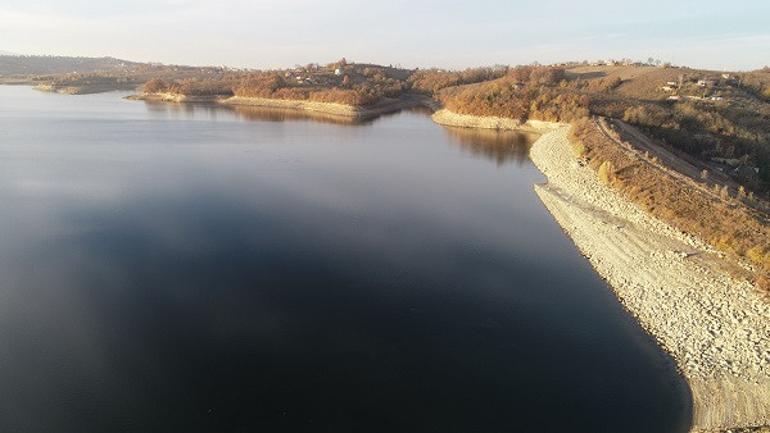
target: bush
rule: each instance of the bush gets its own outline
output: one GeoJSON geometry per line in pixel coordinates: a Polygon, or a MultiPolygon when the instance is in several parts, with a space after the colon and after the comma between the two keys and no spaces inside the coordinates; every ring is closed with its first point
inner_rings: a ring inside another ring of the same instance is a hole
{"type": "Polygon", "coordinates": [[[611,185],[615,178],[615,167],[611,161],[604,161],[599,167],[597,174],[600,181],[605,184],[611,185]]]}
{"type": "Polygon", "coordinates": [[[161,79],[156,78],[150,80],[146,82],[143,88],[145,93],[159,93],[168,92],[169,84],[165,81],[161,79]]]}

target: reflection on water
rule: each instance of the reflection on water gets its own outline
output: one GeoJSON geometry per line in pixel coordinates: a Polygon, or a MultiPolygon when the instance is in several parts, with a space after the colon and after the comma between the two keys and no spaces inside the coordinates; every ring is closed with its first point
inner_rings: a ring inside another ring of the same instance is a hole
{"type": "Polygon", "coordinates": [[[216,119],[217,113],[232,112],[239,119],[258,121],[276,122],[313,120],[317,122],[341,125],[364,125],[372,123],[373,119],[359,119],[320,112],[283,108],[273,108],[243,105],[232,105],[208,103],[172,103],[150,100],[144,100],[148,110],[155,113],[165,113],[182,114],[191,118],[206,116],[211,119],[216,119]]]}
{"type": "Polygon", "coordinates": [[[457,144],[464,150],[474,155],[480,156],[494,161],[500,166],[513,162],[520,165],[528,161],[529,149],[539,135],[527,132],[500,130],[447,127],[446,127],[445,130],[452,142],[457,144]]]}
{"type": "Polygon", "coordinates": [[[144,104],[109,95],[71,97],[0,86],[0,226],[5,228],[0,246],[0,433],[140,432],[403,433],[576,432],[675,433],[687,430],[687,393],[671,362],[631,319],[537,200],[531,185],[543,177],[525,158],[526,140],[512,135],[443,130],[422,113],[405,112],[354,127],[261,114],[210,105],[144,104]],[[488,157],[497,163],[517,162],[499,170],[489,166],[488,157]]]}
{"type": "MultiPolygon", "coordinates": [[[[171,103],[148,100],[144,102],[151,113],[180,115],[190,119],[200,118],[214,120],[224,112],[232,112],[236,118],[244,120],[274,122],[301,121],[309,121],[347,126],[365,126],[389,117],[398,115],[400,113],[388,113],[373,119],[358,119],[318,112],[281,108],[274,108],[240,105],[197,104],[171,103]]],[[[499,167],[513,162],[519,165],[527,162],[530,147],[540,135],[522,131],[442,127],[452,142],[468,153],[494,161],[499,167]]],[[[418,114],[430,115],[431,110],[423,107],[415,107],[403,111],[418,114]]]]}
{"type": "Polygon", "coordinates": [[[371,123],[371,120],[361,120],[349,117],[341,116],[337,116],[321,112],[307,111],[303,111],[294,109],[274,108],[270,108],[251,106],[243,106],[235,105],[230,107],[239,118],[250,120],[262,121],[279,122],[302,120],[312,120],[318,122],[328,123],[342,125],[362,125],[371,123]]]}

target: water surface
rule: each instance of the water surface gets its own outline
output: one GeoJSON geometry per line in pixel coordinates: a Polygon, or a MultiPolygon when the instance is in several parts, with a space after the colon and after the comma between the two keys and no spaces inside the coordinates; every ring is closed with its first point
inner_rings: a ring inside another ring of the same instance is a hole
{"type": "Polygon", "coordinates": [[[531,185],[544,179],[526,157],[530,137],[440,128],[421,112],[404,112],[359,125],[314,120],[276,112],[126,101],[117,94],[68,96],[40,93],[24,87],[0,87],[0,356],[0,432],[452,432],[473,433],[518,431],[659,433],[687,430],[688,397],[671,363],[629,317],[539,202],[531,185]]]}

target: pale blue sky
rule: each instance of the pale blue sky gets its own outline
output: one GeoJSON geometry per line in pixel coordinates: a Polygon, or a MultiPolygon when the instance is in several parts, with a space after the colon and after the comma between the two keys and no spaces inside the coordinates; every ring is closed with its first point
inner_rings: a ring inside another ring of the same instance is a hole
{"type": "Polygon", "coordinates": [[[515,0],[388,0],[373,2],[346,0],[232,0],[212,1],[190,0],[134,0],[130,1],[60,0],[0,0],[0,50],[26,54],[107,55],[135,60],[185,64],[218,64],[253,67],[276,67],[312,62],[329,62],[343,56],[360,62],[460,68],[475,65],[541,63],[578,59],[623,58],[645,59],[650,56],[679,64],[716,69],[755,69],[770,63],[770,0],[633,1],[629,3],[607,0],[574,1],[558,0],[523,1],[515,0]]]}

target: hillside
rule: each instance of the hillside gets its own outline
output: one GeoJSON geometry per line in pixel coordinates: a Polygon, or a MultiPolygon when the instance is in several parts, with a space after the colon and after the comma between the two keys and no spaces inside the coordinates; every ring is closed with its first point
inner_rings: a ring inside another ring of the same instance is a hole
{"type": "Polygon", "coordinates": [[[87,57],[43,56],[24,56],[0,54],[0,76],[38,75],[49,74],[80,73],[87,73],[126,70],[139,65],[139,63],[108,57],[93,58],[87,57]]]}
{"type": "Polygon", "coordinates": [[[770,103],[762,96],[768,91],[769,75],[766,71],[747,73],[719,73],[682,68],[665,68],[634,66],[589,66],[570,69],[554,67],[521,67],[513,69],[503,77],[477,84],[445,88],[436,94],[449,110],[462,114],[569,122],[592,114],[624,120],[656,138],[676,152],[693,156],[709,164],[712,170],[729,174],[747,188],[762,193],[770,191],[770,103]]]}
{"type": "Polygon", "coordinates": [[[159,77],[147,81],[143,88],[145,95],[177,95],[181,97],[236,97],[242,99],[262,99],[304,101],[319,103],[334,103],[357,107],[367,107],[381,102],[386,99],[400,98],[409,88],[408,79],[412,74],[411,70],[368,64],[349,63],[343,59],[337,62],[325,65],[310,64],[289,69],[262,71],[245,71],[209,76],[199,75],[183,78],[175,77],[165,78],[159,77]]]}

